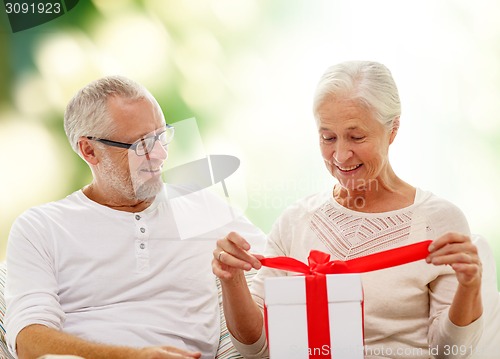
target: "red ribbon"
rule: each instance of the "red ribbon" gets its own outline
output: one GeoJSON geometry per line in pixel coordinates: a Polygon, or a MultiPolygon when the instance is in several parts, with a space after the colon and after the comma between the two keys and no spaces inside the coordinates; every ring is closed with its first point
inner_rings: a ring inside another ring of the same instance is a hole
{"type": "MultiPolygon", "coordinates": [[[[284,257],[264,258],[260,260],[261,264],[267,267],[305,274],[306,286],[306,304],[308,328],[308,335],[309,359],[330,358],[330,351],[323,351],[322,348],[330,348],[330,337],[326,274],[362,273],[397,266],[426,258],[429,254],[428,247],[432,241],[428,240],[413,244],[365,256],[360,258],[345,261],[335,260],[330,262],[330,254],[315,250],[311,250],[308,259],[309,265],[290,257],[284,257]]],[[[267,330],[267,319],[266,321],[266,332],[267,330]]]]}

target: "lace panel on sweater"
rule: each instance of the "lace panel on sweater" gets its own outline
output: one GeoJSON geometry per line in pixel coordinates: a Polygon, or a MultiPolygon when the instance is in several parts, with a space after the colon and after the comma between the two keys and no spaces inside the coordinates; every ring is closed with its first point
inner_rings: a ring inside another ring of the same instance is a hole
{"type": "Polygon", "coordinates": [[[412,211],[408,211],[380,217],[361,217],[354,214],[349,214],[341,212],[330,203],[328,203],[316,210],[311,219],[310,226],[313,231],[329,250],[332,255],[337,259],[344,260],[360,257],[394,247],[398,243],[407,240],[409,236],[412,223],[412,211]]]}

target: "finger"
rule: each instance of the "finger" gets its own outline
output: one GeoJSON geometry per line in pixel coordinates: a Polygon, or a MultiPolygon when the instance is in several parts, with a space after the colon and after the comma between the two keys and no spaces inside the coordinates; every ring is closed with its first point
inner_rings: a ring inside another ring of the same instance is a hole
{"type": "Polygon", "coordinates": [[[431,263],[435,265],[443,265],[447,264],[449,265],[461,263],[466,264],[478,264],[479,260],[478,257],[465,252],[452,252],[447,254],[437,255],[433,255],[428,257],[428,263],[431,263]]]}
{"type": "Polygon", "coordinates": [[[252,268],[256,269],[260,269],[262,265],[260,261],[255,255],[248,253],[244,253],[243,257],[244,258],[231,256],[232,257],[224,257],[222,258],[222,262],[229,265],[234,266],[242,265],[244,270],[251,270],[252,268]]]}
{"type": "Polygon", "coordinates": [[[249,253],[250,246],[246,240],[235,232],[231,232],[228,236],[217,242],[217,247],[213,252],[214,259],[215,259],[222,263],[239,269],[248,270],[252,268],[258,269],[262,266],[259,260],[255,255],[249,253]]]}
{"type": "Polygon", "coordinates": [[[437,265],[444,264],[450,264],[463,262],[464,263],[475,263],[479,262],[477,247],[473,244],[468,236],[463,235],[456,233],[447,233],[434,241],[429,247],[429,256],[425,259],[429,263],[433,263],[437,265]]]}
{"type": "Polygon", "coordinates": [[[239,250],[244,251],[250,249],[250,245],[245,239],[234,232],[230,232],[227,236],[223,238],[218,240],[216,247],[213,252],[214,258],[220,261],[221,254],[225,252],[234,253],[239,250]]]}
{"type": "Polygon", "coordinates": [[[458,282],[465,286],[476,286],[481,283],[482,264],[478,256],[465,253],[455,253],[453,254],[432,258],[432,264],[437,265],[450,265],[456,274],[458,282]]]}
{"type": "Polygon", "coordinates": [[[252,255],[257,259],[260,261],[261,260],[265,258],[265,256],[260,254],[253,253],[252,255]]]}
{"type": "Polygon", "coordinates": [[[453,263],[455,264],[451,264],[451,266],[458,274],[473,277],[481,273],[481,265],[479,264],[475,264],[457,263],[453,263]]]}
{"type": "Polygon", "coordinates": [[[242,236],[235,232],[230,232],[225,238],[227,241],[232,243],[238,247],[243,249],[246,250],[250,250],[251,246],[246,239],[242,237],[242,236]]]}
{"type": "MultiPolygon", "coordinates": [[[[250,263],[253,268],[257,269],[261,269],[261,264],[259,258],[254,254],[249,252],[251,248],[250,244],[242,237],[238,233],[233,232],[228,235],[229,242],[235,244],[226,251],[228,252],[234,257],[246,262],[250,263]]],[[[231,261],[231,258],[228,260],[231,261]]]]}
{"type": "Polygon", "coordinates": [[[222,279],[229,279],[228,275],[229,273],[223,270],[222,269],[219,262],[217,260],[213,259],[211,265],[213,274],[222,279]]]}
{"type": "Polygon", "coordinates": [[[469,237],[468,236],[453,232],[449,232],[445,234],[436,239],[430,244],[429,249],[431,253],[444,247],[447,245],[455,243],[464,243],[471,242],[469,237]]]}
{"type": "Polygon", "coordinates": [[[221,259],[222,255],[226,253],[224,250],[221,250],[218,255],[217,257],[217,261],[221,262],[221,259]]]}
{"type": "Polygon", "coordinates": [[[478,257],[477,248],[472,245],[464,243],[455,243],[453,244],[449,244],[434,251],[429,254],[428,258],[432,260],[433,258],[456,254],[466,254],[473,257],[478,257]]]}
{"type": "MultiPolygon", "coordinates": [[[[227,280],[232,279],[235,275],[235,273],[231,271],[227,270],[226,271],[223,267],[222,268],[223,264],[215,259],[213,259],[212,262],[212,271],[216,276],[222,280],[227,280]]],[[[225,266],[225,268],[230,268],[226,266],[225,266]]]]}
{"type": "Polygon", "coordinates": [[[253,268],[258,269],[262,266],[259,260],[255,255],[251,254],[244,250],[238,247],[231,247],[229,250],[220,252],[217,258],[219,262],[231,267],[240,269],[248,271],[253,268]]]}
{"type": "Polygon", "coordinates": [[[473,264],[473,265],[461,263],[456,263],[451,265],[456,273],[457,279],[460,284],[464,286],[471,287],[471,286],[480,287],[481,283],[482,265],[473,264]]]}

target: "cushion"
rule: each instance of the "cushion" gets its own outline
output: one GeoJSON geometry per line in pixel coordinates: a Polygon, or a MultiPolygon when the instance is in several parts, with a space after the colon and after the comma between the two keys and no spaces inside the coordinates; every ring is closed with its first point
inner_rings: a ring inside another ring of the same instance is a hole
{"type": "Polygon", "coordinates": [[[5,289],[6,266],[5,262],[0,262],[0,359],[13,359],[6,346],[5,337],[5,329],[3,324],[3,320],[5,312],[4,287],[5,289]]]}
{"type": "MultiPolygon", "coordinates": [[[[243,357],[234,347],[230,338],[226,325],[222,302],[222,292],[220,282],[217,277],[217,283],[219,298],[220,316],[221,328],[221,332],[218,350],[217,352],[216,359],[243,359],[243,357]]],[[[245,277],[249,286],[251,286],[251,281],[253,277],[257,272],[255,269],[245,272],[245,277]]]]}
{"type": "Polygon", "coordinates": [[[500,341],[500,293],[498,292],[496,270],[496,263],[494,254],[487,240],[481,236],[477,235],[473,235],[472,240],[477,247],[479,255],[481,259],[483,268],[482,279],[482,293],[483,305],[484,329],[482,336],[473,355],[469,359],[495,359],[499,358],[498,349],[498,344],[500,341]]]}

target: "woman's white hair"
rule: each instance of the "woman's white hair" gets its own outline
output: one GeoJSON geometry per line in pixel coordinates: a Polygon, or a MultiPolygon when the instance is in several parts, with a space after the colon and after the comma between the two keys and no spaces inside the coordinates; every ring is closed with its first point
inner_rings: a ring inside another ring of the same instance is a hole
{"type": "Polygon", "coordinates": [[[150,98],[156,101],[146,88],[139,84],[127,78],[120,76],[109,76],[97,80],[90,83],[76,93],[67,105],[64,116],[64,128],[68,139],[74,151],[80,155],[78,145],[80,137],[90,136],[104,138],[112,136],[115,131],[115,126],[110,117],[108,111],[107,103],[108,99],[115,96],[132,100],[137,100],[145,98],[150,98]]]}
{"type": "Polygon", "coordinates": [[[399,126],[393,122],[398,121],[401,114],[401,105],[397,87],[389,69],[382,64],[376,62],[362,61],[348,61],[329,67],[323,75],[318,83],[314,97],[313,110],[315,117],[318,118],[318,111],[323,102],[331,96],[336,97],[341,97],[346,99],[358,101],[363,105],[367,106],[373,113],[376,119],[390,129],[394,126],[399,126]]]}

